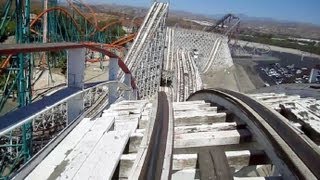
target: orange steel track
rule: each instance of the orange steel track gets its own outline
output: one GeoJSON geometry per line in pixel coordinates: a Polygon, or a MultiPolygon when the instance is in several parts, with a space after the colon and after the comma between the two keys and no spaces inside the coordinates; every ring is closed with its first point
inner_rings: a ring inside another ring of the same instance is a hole
{"type": "MultiPolygon", "coordinates": [[[[75,26],[78,31],[83,35],[83,33],[81,30],[80,26],[72,16],[67,10],[61,7],[52,7],[54,8],[50,8],[42,12],[30,23],[30,27],[32,28],[38,20],[39,21],[43,16],[43,15],[52,11],[60,11],[70,18],[71,18],[72,22],[75,26]]],[[[88,36],[92,36],[97,31],[101,32],[114,25],[121,24],[121,21],[115,21],[105,25],[105,26],[101,28],[92,23],[84,14],[79,11],[75,11],[81,16],[87,20],[94,28],[94,31],[88,36]]],[[[39,35],[41,33],[36,32],[33,28],[31,31],[39,35]]]]}
{"type": "Polygon", "coordinates": [[[136,33],[132,33],[134,34],[131,34],[122,38],[119,38],[121,39],[115,41],[112,43],[110,44],[113,45],[122,46],[127,43],[131,41],[136,37],[136,33]]]}
{"type": "MultiPolygon", "coordinates": [[[[98,25],[98,23],[95,12],[93,10],[90,6],[86,4],[81,0],[79,0],[85,7],[89,9],[93,16],[94,22],[90,22],[92,21],[87,17],[75,6],[71,0],[67,0],[67,1],[72,8],[81,16],[85,19],[94,27],[93,32],[88,36],[92,36],[97,31],[101,32],[114,25],[121,24],[121,21],[115,21],[108,24],[100,28],[98,25]]],[[[39,21],[43,16],[43,15],[52,11],[59,11],[63,13],[71,19],[76,28],[80,33],[82,35],[85,33],[82,31],[80,26],[70,13],[65,9],[61,7],[52,7],[40,13],[30,24],[30,31],[40,36],[42,36],[40,33],[33,29],[32,28],[38,20],[39,21]]],[[[107,48],[119,50],[121,52],[124,50],[123,45],[132,40],[133,40],[136,34],[132,34],[130,35],[125,37],[118,40],[117,40],[111,44],[102,44],[104,45],[99,44],[95,44],[95,45],[99,45],[104,47],[107,48]]],[[[1,64],[0,69],[0,76],[3,72],[3,69],[6,69],[9,63],[12,56],[13,55],[9,55],[5,61],[1,64]]]]}
{"type": "Polygon", "coordinates": [[[95,32],[95,31],[99,31],[101,32],[105,30],[109,27],[116,24],[121,24],[122,22],[118,20],[119,21],[112,22],[108,24],[104,25],[106,26],[100,27],[99,28],[98,23],[97,19],[96,14],[92,8],[81,0],[79,0],[81,3],[83,5],[90,10],[90,11],[93,16],[94,22],[92,23],[89,18],[84,15],[78,7],[76,7],[72,1],[73,0],[67,0],[67,1],[72,8],[80,15],[83,17],[95,27],[95,29],[96,30],[89,35],[93,35],[95,32]]]}
{"type": "Polygon", "coordinates": [[[6,69],[10,62],[10,60],[12,56],[11,53],[1,65],[0,68],[0,75],[3,73],[3,69],[6,69]]]}
{"type": "MultiPolygon", "coordinates": [[[[115,58],[118,59],[118,64],[124,73],[130,74],[132,75],[130,70],[129,69],[119,56],[108,50],[98,46],[92,43],[67,43],[63,42],[65,43],[51,43],[23,44],[13,44],[15,45],[10,44],[0,45],[0,54],[6,54],[8,55],[22,53],[40,52],[51,51],[58,51],[70,49],[85,48],[87,48],[93,51],[96,51],[108,56],[111,58],[115,58]]],[[[133,89],[137,89],[137,87],[134,78],[132,78],[131,83],[131,85],[133,89]]]]}
{"type": "MultiPolygon", "coordinates": [[[[67,1],[72,8],[83,17],[89,22],[90,22],[89,18],[88,18],[73,4],[72,0],[67,0],[67,1]]],[[[91,7],[83,2],[82,0],[79,0],[82,4],[90,10],[93,15],[94,21],[94,25],[95,27],[98,27],[98,23],[95,13],[91,7]]],[[[96,28],[94,32],[93,32],[94,34],[97,29],[98,31],[98,28],[96,28]]]]}
{"type": "MultiPolygon", "coordinates": [[[[38,20],[39,21],[44,15],[44,14],[48,13],[52,11],[59,11],[63,13],[71,19],[76,28],[80,33],[82,36],[84,33],[81,29],[79,24],[77,22],[67,10],[61,7],[52,7],[54,8],[50,8],[40,13],[30,24],[30,31],[40,36],[42,36],[40,33],[33,29],[32,28],[38,20]]],[[[94,27],[94,32],[93,31],[90,35],[91,37],[96,31],[100,31],[101,32],[114,25],[121,24],[121,21],[115,21],[105,25],[102,28],[98,27],[96,18],[95,14],[92,9],[81,1],[86,7],[88,7],[94,16],[94,20],[95,20],[94,24],[76,7],[72,4],[74,3],[68,1],[71,6],[75,9],[77,13],[88,21],[94,27]]],[[[12,56],[13,55],[9,55],[5,61],[0,65],[0,76],[3,72],[3,69],[6,69],[9,63],[12,56]]],[[[122,51],[123,50],[122,47],[115,44],[111,45],[111,46],[107,44],[104,46],[122,51]]]]}

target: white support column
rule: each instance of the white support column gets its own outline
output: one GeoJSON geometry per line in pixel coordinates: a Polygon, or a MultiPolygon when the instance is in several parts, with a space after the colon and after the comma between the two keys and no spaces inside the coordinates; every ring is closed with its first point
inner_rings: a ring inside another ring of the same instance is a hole
{"type": "Polygon", "coordinates": [[[130,89],[131,90],[126,90],[124,96],[124,97],[126,100],[130,100],[131,92],[132,92],[131,83],[131,74],[126,73],[125,76],[124,80],[124,84],[126,84],[130,89]]]}
{"type": "MultiPolygon", "coordinates": [[[[67,84],[68,88],[78,88],[82,90],[84,86],[84,81],[85,59],[85,50],[84,48],[80,48],[78,49],[72,49],[68,50],[67,67],[67,84]]],[[[72,122],[83,112],[84,108],[84,100],[83,95],[80,94],[72,98],[67,101],[67,119],[68,124],[72,122]]]]}
{"type": "Polygon", "coordinates": [[[75,120],[79,115],[83,113],[84,107],[84,99],[83,94],[80,94],[68,100],[67,105],[67,120],[68,124],[69,124],[75,120]]]}
{"type": "Polygon", "coordinates": [[[67,67],[67,73],[68,71],[67,78],[67,83],[68,87],[83,88],[84,84],[84,80],[85,60],[85,50],[84,48],[80,48],[78,49],[72,49],[68,50],[67,67]]]}
{"type": "Polygon", "coordinates": [[[133,94],[134,98],[133,96],[134,100],[136,100],[138,99],[138,89],[133,89],[133,94]]]}
{"type": "Polygon", "coordinates": [[[309,83],[316,83],[318,78],[320,78],[320,70],[318,69],[313,68],[311,71],[309,81],[309,83]]]}
{"type": "MultiPolygon", "coordinates": [[[[119,68],[118,61],[118,59],[116,58],[110,58],[109,69],[109,81],[117,81],[117,76],[119,68]]],[[[117,100],[118,96],[117,91],[118,86],[116,85],[110,85],[109,88],[109,104],[113,103],[117,100]]]]}

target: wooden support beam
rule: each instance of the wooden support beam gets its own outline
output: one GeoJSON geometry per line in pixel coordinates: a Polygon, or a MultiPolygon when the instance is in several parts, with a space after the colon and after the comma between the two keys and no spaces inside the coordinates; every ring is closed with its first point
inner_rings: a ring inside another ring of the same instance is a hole
{"type": "Polygon", "coordinates": [[[139,149],[143,138],[143,134],[141,133],[134,133],[130,136],[129,143],[129,153],[137,153],[139,149]]]}
{"type": "Polygon", "coordinates": [[[234,180],[280,180],[284,179],[280,176],[271,176],[267,177],[234,177],[234,180]]]}
{"type": "Polygon", "coordinates": [[[173,157],[173,163],[172,170],[175,171],[186,169],[196,169],[197,159],[198,158],[197,154],[174,154],[173,157]]]}
{"type": "Polygon", "coordinates": [[[202,113],[205,114],[209,112],[213,113],[212,112],[218,113],[217,112],[217,107],[202,107],[204,108],[199,109],[201,108],[185,109],[181,109],[175,110],[174,115],[176,116],[183,115],[187,113],[198,114],[202,113]]]}
{"type": "Polygon", "coordinates": [[[181,170],[173,172],[171,179],[174,180],[194,180],[196,179],[196,175],[197,171],[196,169],[185,169],[181,170]]]}
{"type": "Polygon", "coordinates": [[[173,107],[175,108],[176,105],[187,105],[185,104],[190,105],[201,104],[205,104],[205,101],[200,100],[198,101],[192,101],[178,102],[173,102],[173,107]]]}
{"type": "Polygon", "coordinates": [[[198,109],[213,108],[217,108],[215,107],[210,107],[210,104],[196,104],[192,105],[188,104],[183,104],[185,105],[176,105],[174,108],[175,113],[177,111],[182,111],[191,110],[198,109]]]}
{"type": "Polygon", "coordinates": [[[237,123],[233,122],[229,123],[226,122],[222,123],[216,123],[208,125],[203,125],[187,126],[183,126],[175,127],[175,133],[176,135],[179,134],[193,133],[204,132],[225,131],[230,130],[234,130],[239,129],[243,127],[242,125],[238,126],[237,123]]]}
{"type": "Polygon", "coordinates": [[[128,141],[129,137],[130,131],[111,131],[102,137],[101,141],[94,149],[90,155],[85,162],[86,163],[81,164],[81,167],[74,176],[68,176],[77,179],[111,179],[118,164],[122,153],[128,141]]]}
{"type": "MultiPolygon", "coordinates": [[[[185,170],[196,169],[197,159],[197,154],[175,154],[174,156],[173,154],[172,167],[172,171],[176,172],[177,171],[181,171],[185,170]]],[[[128,178],[130,171],[131,171],[137,156],[137,154],[136,153],[132,153],[130,154],[126,154],[121,156],[121,160],[119,164],[119,178],[128,178]]]]}
{"type": "Polygon", "coordinates": [[[263,150],[245,150],[241,151],[226,151],[225,153],[228,160],[230,166],[232,167],[236,166],[240,167],[253,165],[270,164],[271,162],[263,150]]]}
{"type": "Polygon", "coordinates": [[[224,145],[239,144],[240,142],[249,141],[251,138],[251,134],[248,130],[242,129],[238,130],[223,131],[209,132],[191,133],[183,134],[179,134],[175,135],[174,147],[177,148],[187,148],[196,147],[215,146],[224,145]]]}
{"type": "Polygon", "coordinates": [[[187,113],[187,112],[184,114],[175,116],[175,126],[180,126],[197,125],[206,124],[210,124],[218,122],[225,122],[226,120],[226,114],[224,113],[207,112],[205,113],[187,113]]]}

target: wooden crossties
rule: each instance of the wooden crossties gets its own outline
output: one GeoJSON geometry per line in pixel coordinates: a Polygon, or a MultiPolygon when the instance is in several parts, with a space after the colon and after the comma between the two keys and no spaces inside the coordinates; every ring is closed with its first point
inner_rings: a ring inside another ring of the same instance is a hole
{"type": "Polygon", "coordinates": [[[193,157],[197,157],[197,164],[193,166],[187,163],[181,163],[182,167],[173,170],[172,179],[202,179],[221,180],[237,178],[253,178],[246,175],[251,175],[256,173],[250,173],[257,171],[258,176],[266,176],[271,177],[273,171],[265,171],[270,167],[272,167],[271,162],[263,150],[257,149],[257,144],[250,142],[254,141],[251,132],[247,129],[245,124],[235,116],[230,116],[228,120],[227,112],[229,115],[231,112],[218,111],[218,107],[213,107],[203,101],[191,101],[189,102],[181,102],[173,103],[175,116],[174,147],[174,163],[177,156],[184,157],[186,162],[192,162],[193,157]]]}
{"type": "MultiPolygon", "coordinates": [[[[103,113],[102,117],[95,119],[96,120],[86,119],[82,120],[71,132],[66,138],[62,140],[54,150],[28,175],[26,179],[99,179],[111,179],[116,171],[120,160],[121,155],[127,151],[128,143],[130,141],[136,141],[136,144],[139,144],[139,138],[143,132],[135,130],[138,128],[138,123],[146,106],[147,101],[123,101],[113,105],[103,113]],[[133,140],[136,136],[138,140],[133,140]]],[[[137,148],[132,146],[131,151],[137,148]]]]}

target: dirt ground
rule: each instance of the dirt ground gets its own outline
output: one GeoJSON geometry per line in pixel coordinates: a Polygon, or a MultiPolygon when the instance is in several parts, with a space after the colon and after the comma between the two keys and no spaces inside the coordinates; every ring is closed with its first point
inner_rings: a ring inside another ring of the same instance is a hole
{"type": "Polygon", "coordinates": [[[95,63],[88,63],[86,64],[85,77],[84,79],[85,83],[93,82],[104,81],[108,80],[108,68],[109,62],[107,61],[105,62],[103,62],[101,66],[99,62],[95,63]]]}
{"type": "Polygon", "coordinates": [[[258,78],[255,83],[251,80],[256,78],[255,72],[247,71],[251,68],[250,67],[244,66],[237,64],[236,64],[232,66],[232,67],[224,69],[218,70],[214,70],[214,69],[207,73],[202,75],[202,79],[204,84],[204,89],[211,88],[222,88],[241,92],[245,92],[250,91],[256,89],[256,85],[263,84],[258,78]],[[253,75],[253,78],[248,77],[253,75]]]}
{"type": "MultiPolygon", "coordinates": [[[[65,75],[61,73],[61,69],[52,69],[51,73],[51,77],[48,70],[43,71],[41,76],[36,82],[34,86],[34,90],[47,88],[51,87],[54,87],[61,84],[66,83],[66,75],[65,75]]],[[[104,62],[101,64],[98,62],[94,63],[88,63],[86,64],[86,68],[84,74],[84,82],[86,83],[93,82],[104,81],[108,79],[108,62],[104,62]]],[[[37,70],[38,74],[34,76],[39,76],[41,71],[37,70]]]]}

